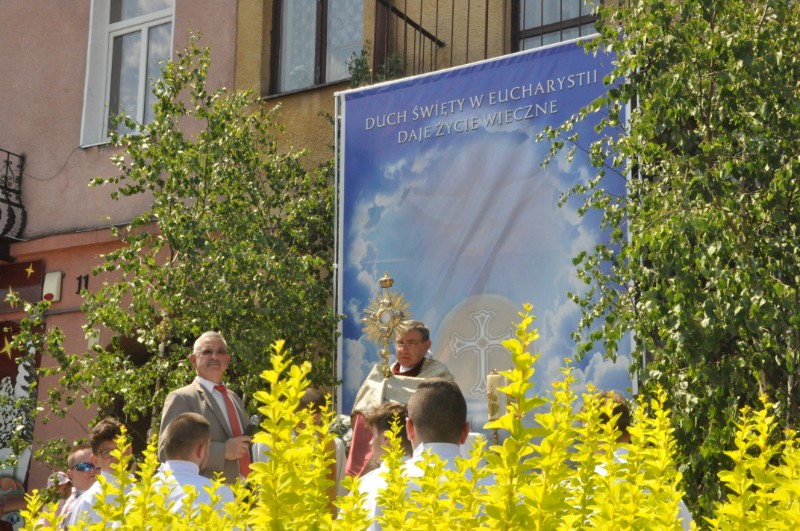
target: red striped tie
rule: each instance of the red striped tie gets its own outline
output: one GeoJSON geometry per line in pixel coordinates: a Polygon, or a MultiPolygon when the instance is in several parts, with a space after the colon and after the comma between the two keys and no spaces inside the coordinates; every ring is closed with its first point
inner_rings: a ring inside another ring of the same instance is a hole
{"type": "MultiPolygon", "coordinates": [[[[224,398],[230,423],[231,431],[234,437],[238,437],[243,435],[238,414],[225,386],[220,384],[214,386],[214,389],[220,392],[224,398]]],[[[238,460],[241,477],[247,477],[250,471],[250,458],[247,452],[238,460]]]]}

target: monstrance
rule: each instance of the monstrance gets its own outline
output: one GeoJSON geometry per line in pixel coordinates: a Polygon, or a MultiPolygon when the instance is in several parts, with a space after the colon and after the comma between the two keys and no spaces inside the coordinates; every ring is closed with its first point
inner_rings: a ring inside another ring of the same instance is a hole
{"type": "Polygon", "coordinates": [[[393,285],[394,280],[386,271],[383,277],[379,281],[382,290],[364,311],[364,316],[361,321],[364,325],[363,330],[369,339],[378,343],[382,360],[381,369],[385,378],[389,378],[392,373],[388,364],[390,353],[389,348],[392,338],[405,332],[405,322],[411,315],[408,311],[409,305],[401,295],[395,291],[389,290],[393,285]]]}

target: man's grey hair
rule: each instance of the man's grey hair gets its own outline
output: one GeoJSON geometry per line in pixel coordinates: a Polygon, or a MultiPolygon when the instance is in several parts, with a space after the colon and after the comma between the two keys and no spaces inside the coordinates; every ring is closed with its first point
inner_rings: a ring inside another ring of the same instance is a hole
{"type": "Polygon", "coordinates": [[[211,337],[219,339],[225,346],[227,349],[227,343],[222,334],[216,331],[206,331],[199,336],[194,343],[193,348],[193,353],[198,353],[198,349],[201,342],[204,339],[211,337]]]}
{"type": "Polygon", "coordinates": [[[421,336],[421,340],[424,342],[430,340],[430,333],[429,329],[423,322],[416,320],[407,320],[403,322],[403,334],[413,331],[419,332],[421,336]]]}

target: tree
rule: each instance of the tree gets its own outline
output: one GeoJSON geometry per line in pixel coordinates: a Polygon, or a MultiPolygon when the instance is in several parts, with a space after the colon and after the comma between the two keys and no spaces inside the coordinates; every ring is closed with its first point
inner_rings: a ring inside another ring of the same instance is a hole
{"type": "Polygon", "coordinates": [[[93,271],[105,279],[97,292],[84,292],[87,334],[97,334],[101,326],[114,333],[110,345],[94,347],[95,353],[67,357],[65,364],[73,364],[71,372],[89,391],[84,401],[121,411],[132,420],[152,412],[155,425],[166,392],[187,382],[192,371],[188,361],[192,341],[204,330],[218,329],[225,335],[233,355],[228,373],[231,385],[248,397],[256,391],[259,375],[269,362],[269,344],[284,337],[295,361],[313,360],[311,379],[315,383],[331,383],[335,320],[332,304],[333,191],[329,165],[309,172],[301,164],[302,151],[279,152],[274,134],[281,130],[261,101],[246,92],[210,91],[206,85],[210,50],[198,48],[193,40],[185,52],[164,67],[162,80],[154,82],[154,118],[149,124],[139,124],[124,116],[116,118],[130,134],[111,133],[111,141],[124,149],[112,159],[120,174],[94,180],[92,185],[110,185],[115,201],[139,194],[151,194],[152,206],[116,232],[122,246],[104,256],[104,263],[93,271]],[[123,353],[126,342],[140,345],[146,352],[134,358],[123,353]],[[75,362],[91,371],[74,371],[75,362]]]}
{"type": "Polygon", "coordinates": [[[584,208],[600,208],[613,232],[612,240],[575,259],[580,277],[591,287],[585,295],[571,295],[582,309],[581,329],[576,333],[581,356],[601,342],[607,356],[615,356],[619,340],[628,332],[635,334],[635,368],[645,377],[644,393],[652,393],[657,384],[668,390],[689,500],[708,514],[713,501],[724,496],[718,473],[725,464],[722,449],[733,447],[736,412],[744,406],[760,408],[759,395],[766,395],[784,426],[796,426],[800,413],[797,371],[800,352],[800,234],[800,41],[800,4],[781,0],[695,0],[677,1],[641,0],[601,6],[598,38],[588,46],[589,50],[614,50],[618,60],[606,95],[561,126],[546,133],[554,142],[553,154],[562,147],[589,149],[598,173],[588,184],[570,191],[585,198],[584,208]],[[605,134],[590,146],[582,146],[572,130],[576,121],[596,112],[604,113],[605,134]],[[606,179],[628,178],[627,197],[612,197],[603,190],[606,179]],[[632,109],[626,122],[620,113],[628,103],[632,109]]]}

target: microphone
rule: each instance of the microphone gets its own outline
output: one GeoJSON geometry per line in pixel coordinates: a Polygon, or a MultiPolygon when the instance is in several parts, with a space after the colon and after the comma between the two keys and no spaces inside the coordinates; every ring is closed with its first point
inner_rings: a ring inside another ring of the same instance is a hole
{"type": "Polygon", "coordinates": [[[248,425],[244,428],[243,435],[252,436],[256,432],[259,427],[261,422],[261,418],[257,415],[252,415],[249,420],[248,425]]]}

